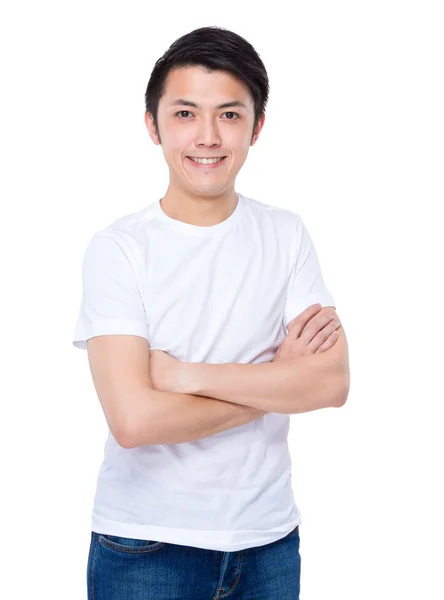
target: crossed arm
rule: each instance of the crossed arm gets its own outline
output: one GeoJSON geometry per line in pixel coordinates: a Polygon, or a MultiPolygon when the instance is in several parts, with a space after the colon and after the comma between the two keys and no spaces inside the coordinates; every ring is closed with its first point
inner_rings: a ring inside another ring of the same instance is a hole
{"type": "Polygon", "coordinates": [[[289,414],[304,412],[321,408],[342,406],[345,402],[348,392],[348,360],[347,343],[343,329],[340,326],[338,339],[330,349],[322,353],[301,356],[287,360],[257,364],[230,363],[226,364],[188,363],[184,364],[186,376],[182,378],[182,385],[177,392],[206,396],[270,412],[289,414]]]}
{"type": "Polygon", "coordinates": [[[186,377],[182,378],[179,389],[173,393],[154,391],[155,415],[147,403],[141,403],[141,412],[132,430],[128,448],[135,447],[145,444],[171,444],[197,440],[253,421],[271,412],[289,414],[306,412],[322,408],[342,406],[346,400],[349,388],[349,370],[347,341],[343,329],[339,327],[339,337],[333,346],[325,352],[298,357],[294,359],[258,364],[224,364],[184,363],[186,377]]]}

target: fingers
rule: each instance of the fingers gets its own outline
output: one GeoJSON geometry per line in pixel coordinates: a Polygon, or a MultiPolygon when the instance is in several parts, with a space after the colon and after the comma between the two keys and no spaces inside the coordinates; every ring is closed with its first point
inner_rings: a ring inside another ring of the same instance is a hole
{"type": "Polygon", "coordinates": [[[308,307],[288,324],[287,327],[289,334],[291,333],[291,338],[297,339],[304,328],[309,321],[322,309],[322,305],[319,302],[308,307]]]}
{"type": "Polygon", "coordinates": [[[332,332],[331,333],[327,339],[315,352],[316,353],[314,354],[323,352],[327,350],[332,347],[337,340],[339,336],[339,332],[336,330],[332,332]]]}
{"type": "Polygon", "coordinates": [[[331,345],[336,341],[338,335],[337,330],[340,326],[339,319],[334,319],[316,334],[307,348],[317,349],[316,350],[323,348],[324,343],[332,342],[331,345]]]}
{"type": "Polygon", "coordinates": [[[335,312],[331,313],[325,313],[317,318],[312,320],[306,327],[302,333],[301,338],[306,348],[306,353],[315,353],[324,342],[328,340],[329,336],[341,326],[340,321],[335,312]]]}
{"type": "Polygon", "coordinates": [[[324,311],[321,315],[311,319],[305,327],[302,332],[300,337],[303,337],[306,344],[310,343],[317,334],[330,323],[334,324],[336,329],[340,324],[340,322],[334,309],[330,309],[329,311],[324,311]]]}

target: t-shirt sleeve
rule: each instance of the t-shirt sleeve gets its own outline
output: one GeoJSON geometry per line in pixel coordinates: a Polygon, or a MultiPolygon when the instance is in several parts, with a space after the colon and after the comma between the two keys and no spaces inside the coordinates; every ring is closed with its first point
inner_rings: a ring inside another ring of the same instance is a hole
{"type": "Polygon", "coordinates": [[[320,303],[323,307],[328,306],[335,306],[335,302],[332,295],[325,285],[323,278],[317,253],[308,231],[301,217],[299,216],[299,222],[297,226],[296,245],[296,257],[286,301],[284,320],[285,328],[296,317],[313,304],[320,303]]]}
{"type": "Polygon", "coordinates": [[[93,236],[85,250],[82,266],[82,285],[83,293],[72,342],[75,347],[86,350],[86,341],[90,338],[97,336],[111,334],[129,334],[138,336],[148,339],[148,330],[145,311],[135,269],[123,245],[107,233],[98,233],[93,236]]]}

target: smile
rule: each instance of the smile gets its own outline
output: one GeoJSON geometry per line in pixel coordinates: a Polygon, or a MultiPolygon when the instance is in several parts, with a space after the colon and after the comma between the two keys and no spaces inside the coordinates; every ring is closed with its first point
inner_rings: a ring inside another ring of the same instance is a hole
{"type": "Polygon", "coordinates": [[[222,163],[226,157],[205,158],[191,157],[187,156],[187,159],[196,167],[201,168],[205,167],[206,168],[213,168],[217,167],[222,163]]]}

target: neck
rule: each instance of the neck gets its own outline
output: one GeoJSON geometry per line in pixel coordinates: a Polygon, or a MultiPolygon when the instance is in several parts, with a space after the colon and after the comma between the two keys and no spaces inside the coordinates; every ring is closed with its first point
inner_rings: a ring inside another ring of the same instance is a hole
{"type": "Polygon", "coordinates": [[[200,226],[213,226],[227,219],[235,210],[237,203],[237,194],[234,189],[221,195],[206,196],[202,195],[191,195],[181,190],[173,190],[170,185],[167,191],[161,200],[160,205],[165,214],[171,218],[190,224],[200,226]]]}

